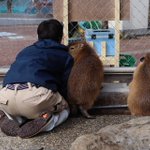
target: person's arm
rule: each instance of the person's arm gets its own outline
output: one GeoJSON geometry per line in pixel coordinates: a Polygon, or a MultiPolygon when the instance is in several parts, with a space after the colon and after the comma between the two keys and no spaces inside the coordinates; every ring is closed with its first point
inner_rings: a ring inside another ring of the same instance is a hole
{"type": "Polygon", "coordinates": [[[67,84],[70,73],[73,66],[74,60],[71,56],[69,57],[68,58],[66,62],[64,73],[62,79],[62,84],[60,93],[67,101],[67,84]]]}

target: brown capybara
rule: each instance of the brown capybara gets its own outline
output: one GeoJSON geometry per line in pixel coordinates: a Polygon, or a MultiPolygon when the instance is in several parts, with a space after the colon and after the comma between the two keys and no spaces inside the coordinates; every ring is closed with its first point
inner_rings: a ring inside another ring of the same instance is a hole
{"type": "Polygon", "coordinates": [[[129,93],[127,101],[129,109],[130,110],[132,115],[145,116],[149,116],[150,114],[150,53],[149,53],[144,57],[142,58],[140,63],[138,65],[134,73],[133,78],[129,86],[129,93]]]}
{"type": "Polygon", "coordinates": [[[74,108],[79,108],[79,111],[80,109],[82,115],[87,118],[94,118],[94,117],[90,115],[87,111],[92,108],[100,92],[100,90],[102,86],[103,78],[104,74],[103,69],[103,65],[100,59],[96,53],[96,51],[85,42],[79,42],[69,45],[69,51],[74,58],[74,65],[70,74],[68,81],[68,95],[69,103],[71,108],[71,112],[74,113],[76,109],[74,108]]]}

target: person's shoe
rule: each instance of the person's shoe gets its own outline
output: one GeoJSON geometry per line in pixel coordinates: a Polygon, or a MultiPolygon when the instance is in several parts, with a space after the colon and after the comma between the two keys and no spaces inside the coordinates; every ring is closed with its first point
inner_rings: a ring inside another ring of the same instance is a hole
{"type": "Polygon", "coordinates": [[[27,122],[20,127],[18,131],[18,136],[22,138],[30,138],[36,135],[42,131],[42,130],[50,119],[51,117],[51,115],[47,113],[44,114],[40,117],[36,119],[31,120],[27,122]]]}
{"type": "Polygon", "coordinates": [[[16,136],[19,134],[17,133],[19,129],[19,125],[16,121],[8,119],[7,116],[5,116],[3,121],[1,125],[1,131],[7,135],[8,136],[16,136]]]}

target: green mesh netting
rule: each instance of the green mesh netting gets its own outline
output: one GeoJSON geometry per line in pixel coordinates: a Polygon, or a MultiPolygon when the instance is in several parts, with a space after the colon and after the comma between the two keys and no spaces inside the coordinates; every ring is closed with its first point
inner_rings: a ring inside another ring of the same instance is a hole
{"type": "Polygon", "coordinates": [[[134,56],[126,54],[120,54],[120,62],[119,60],[120,67],[134,67],[136,64],[136,58],[134,56]]]}
{"type": "Polygon", "coordinates": [[[102,22],[100,21],[82,21],[78,23],[80,24],[79,25],[83,30],[88,29],[97,29],[95,30],[99,29],[102,29],[102,22]]]}

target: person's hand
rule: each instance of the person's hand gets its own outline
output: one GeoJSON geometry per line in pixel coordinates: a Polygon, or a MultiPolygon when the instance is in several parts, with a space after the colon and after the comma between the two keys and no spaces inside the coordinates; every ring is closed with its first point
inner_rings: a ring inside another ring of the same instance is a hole
{"type": "Polygon", "coordinates": [[[67,102],[64,100],[63,100],[55,106],[55,108],[54,112],[59,112],[63,111],[63,110],[68,108],[69,107],[67,102]]]}

